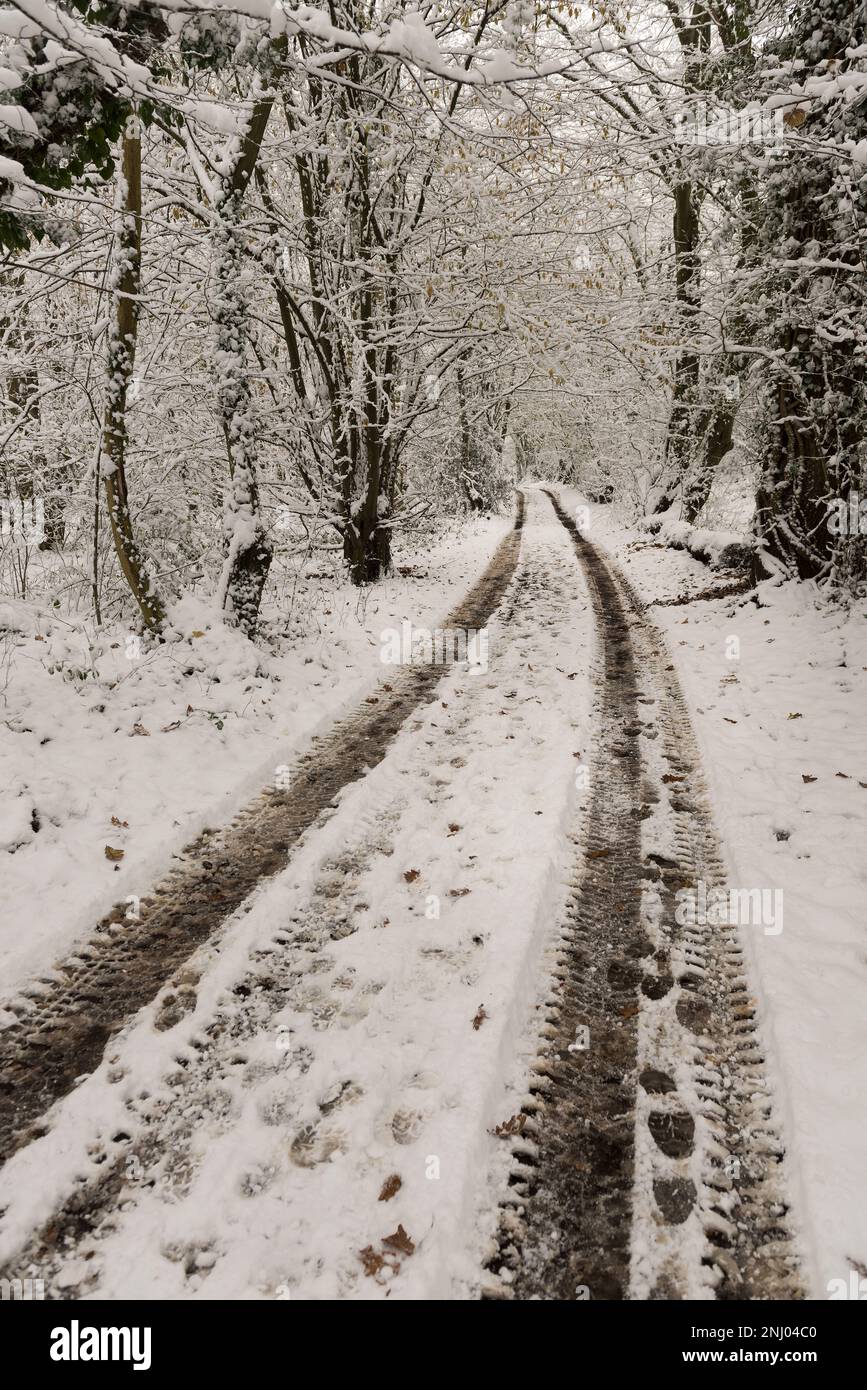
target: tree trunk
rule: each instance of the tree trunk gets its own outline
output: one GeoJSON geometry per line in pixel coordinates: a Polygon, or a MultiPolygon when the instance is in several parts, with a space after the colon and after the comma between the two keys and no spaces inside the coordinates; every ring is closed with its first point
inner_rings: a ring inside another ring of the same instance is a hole
{"type": "Polygon", "coordinates": [[[457,388],[459,407],[460,445],[458,467],[460,483],[470,510],[481,513],[484,509],[484,501],[473,483],[472,472],[472,434],[468,410],[466,386],[462,366],[458,365],[456,372],[457,388]]]}
{"type": "Polygon", "coordinates": [[[273,93],[259,96],[218,205],[214,241],[215,291],[213,309],[216,328],[216,359],[219,403],[229,460],[230,480],[225,509],[225,537],[226,555],[217,598],[227,619],[252,637],[257,627],[262,596],[274,554],[261,514],[257,472],[253,398],[247,373],[248,315],[243,285],[244,251],[240,224],[242,199],[256,166],[273,102],[273,93]]]}
{"type": "Polygon", "coordinates": [[[350,577],[352,584],[361,585],[375,582],[390,570],[392,562],[390,528],[382,524],[375,516],[371,518],[369,511],[363,510],[356,520],[344,529],[343,538],[344,556],[349,566],[350,577]]]}
{"type": "Polygon", "coordinates": [[[141,144],[137,118],[131,116],[127,133],[123,136],[122,173],[124,192],[117,243],[117,261],[115,273],[115,321],[109,343],[107,367],[107,395],[99,465],[104,482],[108,514],[115,546],[121,568],[147,627],[157,633],[164,625],[165,611],[135,540],[129,505],[125,460],[127,437],[126,414],[127,394],[134,367],[139,311],[138,300],[141,278],[141,144]]]}
{"type": "Polygon", "coordinates": [[[685,484],[683,502],[683,516],[690,523],[694,522],[707,501],[719,463],[732,446],[736,406],[734,402],[726,401],[715,408],[706,419],[701,432],[700,445],[701,455],[698,463],[685,484]]]}
{"type": "Polygon", "coordinates": [[[215,279],[214,316],[216,324],[216,363],[219,374],[218,396],[229,461],[230,479],[225,511],[226,556],[219,591],[219,601],[228,621],[240,627],[250,637],[256,632],[261,601],[273,554],[273,546],[266,533],[260,511],[255,449],[255,429],[252,394],[247,373],[247,312],[241,284],[244,257],[238,226],[239,194],[231,194],[220,207],[220,223],[215,234],[215,279]]]}
{"type": "Polygon", "coordinates": [[[765,467],[757,488],[754,527],[768,553],[801,578],[816,577],[827,568],[833,544],[828,524],[829,516],[828,500],[833,487],[815,432],[804,415],[804,402],[796,400],[793,392],[783,384],[778,387],[776,419],[772,422],[765,467]]]}
{"type": "MultiPolygon", "coordinates": [[[[655,512],[665,511],[671,504],[671,492],[683,483],[691,462],[695,440],[699,381],[699,357],[692,347],[679,347],[675,360],[673,394],[665,447],[666,474],[668,481],[665,493],[656,504],[655,512]]],[[[679,335],[688,340],[694,332],[700,304],[700,264],[698,251],[700,224],[697,190],[692,182],[681,182],[673,189],[674,203],[673,238],[674,242],[677,320],[679,335]]]]}

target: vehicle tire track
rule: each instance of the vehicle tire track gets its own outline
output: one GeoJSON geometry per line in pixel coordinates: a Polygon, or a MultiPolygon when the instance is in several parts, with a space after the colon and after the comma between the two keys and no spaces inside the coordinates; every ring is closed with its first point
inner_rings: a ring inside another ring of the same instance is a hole
{"type": "Polygon", "coordinates": [[[679,923],[675,895],[679,889],[724,887],[725,875],[687,707],[661,637],[626,581],[580,532],[552,492],[546,494],[571,538],[590,587],[605,656],[598,677],[598,732],[583,875],[567,902],[546,1025],[501,1215],[498,1247],[482,1297],[533,1299],[789,1299],[803,1297],[781,1172],[782,1157],[737,927],[679,923]],[[657,799],[669,798],[677,856],[642,855],[641,822],[657,799]],[[642,773],[641,737],[660,740],[668,771],[656,789],[642,773]]]}
{"type": "MultiPolygon", "coordinates": [[[[448,665],[432,663],[406,666],[325,735],[316,738],[299,761],[287,785],[268,787],[221,832],[206,831],[178,855],[179,864],[140,902],[138,915],[131,920],[127,902],[118,904],[98,925],[88,941],[59,963],[53,973],[24,988],[7,1006],[17,1020],[0,1033],[0,1163],[43,1131],[37,1122],[52,1104],[98,1066],[111,1037],[133,1013],[151,1001],[194,950],[243,904],[260,882],[282,870],[301,835],[330,808],[339,792],[381,762],[401,727],[418,708],[431,699],[448,665]]],[[[481,578],[441,625],[445,629],[482,629],[499,604],[513,576],[520,551],[525,499],[519,490],[514,527],[500,544],[481,578]]],[[[196,996],[189,990],[174,999],[181,1012],[196,996]]]]}
{"type": "MultiPolygon", "coordinates": [[[[126,1085],[125,1116],[89,1142],[92,1177],[79,1182],[4,1260],[0,1276],[25,1269],[43,1281],[46,1299],[115,1297],[118,1254],[128,1222],[152,1234],[135,1237],[139,1258],[164,1259],[184,1271],[189,1291],[232,1253],[231,1241],[178,1234],[195,1230],[202,1205],[202,1164],[213,1163],[214,1142],[240,1135],[250,1123],[249,1103],[268,1127],[259,1147],[232,1176],[246,1201],[261,1192],[285,1197],[286,1278],[311,1278],[329,1242],[320,1225],[302,1234],[307,1213],[317,1209],[317,1183],[341,1159],[353,1167],[343,1194],[331,1205],[357,1209],[366,1155],[352,1149],[344,1111],[351,1107],[363,1135],[375,1114],[384,1173],[400,1170],[405,1148],[427,1124],[425,1073],[400,1068],[378,1089],[369,1087],[364,1071],[349,1060],[391,1031],[401,997],[419,990],[420,961],[424,971],[423,994],[466,989],[480,968],[486,942],[480,934],[446,944],[426,936],[408,950],[397,973],[377,964],[376,937],[367,961],[371,969],[359,971],[331,947],[357,931],[358,907],[369,907],[363,876],[377,860],[393,857],[399,824],[419,798],[429,805],[432,819],[445,820],[454,785],[448,769],[465,768],[493,709],[512,728],[528,719],[512,685],[518,663],[532,671],[547,628],[548,658],[556,652],[561,619],[558,597],[570,584],[568,573],[548,549],[528,547],[495,617],[502,640],[488,680],[478,677],[449,697],[447,724],[414,722],[416,758],[392,756],[365,790],[364,808],[326,828],[306,845],[318,856],[330,838],[330,848],[280,926],[269,929],[191,1032],[183,1032],[158,1089],[130,1080],[130,1057],[141,1055],[140,1039],[108,1051],[106,1086],[126,1085]],[[358,1040],[348,1051],[339,1039],[354,1034],[358,1040]],[[503,648],[513,657],[501,666],[503,648]]],[[[365,1277],[360,1263],[341,1271],[344,1297],[365,1277]]],[[[154,1026],[159,1027],[166,999],[179,994],[177,977],[158,1003],[154,1026]]],[[[207,971],[201,956],[184,966],[184,977],[207,971]]],[[[305,873],[303,852],[294,863],[301,878],[305,873]]],[[[96,1114],[102,1109],[97,1092],[91,1101],[96,1114]]],[[[355,1239],[360,1250],[372,1233],[355,1239]]],[[[392,901],[382,906],[397,920],[392,901]]],[[[520,693],[535,690],[535,676],[520,693]]]]}

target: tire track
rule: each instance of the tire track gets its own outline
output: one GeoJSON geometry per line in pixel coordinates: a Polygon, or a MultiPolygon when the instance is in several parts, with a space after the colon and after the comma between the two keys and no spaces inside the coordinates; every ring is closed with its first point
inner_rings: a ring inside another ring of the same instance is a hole
{"type": "MultiPolygon", "coordinates": [[[[267,787],[224,831],[206,832],[177,856],[180,862],[141,902],[137,918],[129,920],[127,903],[118,904],[97,926],[89,940],[57,965],[56,972],[24,989],[8,1006],[18,1019],[0,1034],[0,1163],[45,1130],[37,1122],[53,1103],[98,1066],[111,1037],[133,1013],[151,1001],[194,950],[243,904],[260,882],[282,870],[301,835],[333,805],[336,795],[382,761],[404,721],[432,697],[448,666],[434,663],[407,666],[326,735],[315,739],[300,760],[287,787],[267,787]]],[[[518,491],[515,523],[477,583],[441,625],[448,630],[482,628],[502,599],[514,573],[520,551],[525,497],[518,491]]],[[[192,1006],[196,995],[190,989],[178,993],[168,1026],[192,1006]]]]}
{"type": "Polygon", "coordinates": [[[482,1296],[553,1299],[789,1299],[803,1297],[781,1173],[783,1149],[774,1124],[761,1046],[736,927],[679,923],[675,895],[681,889],[724,887],[725,875],[688,710],[659,632],[647,618],[636,595],[548,492],[554,511],[570,535],[590,588],[605,654],[597,694],[599,726],[584,873],[567,902],[548,1007],[546,1037],[524,1108],[526,1119],[502,1205],[498,1246],[482,1296]],[[669,801],[676,852],[671,858],[641,852],[641,822],[663,798],[669,801]],[[642,772],[641,738],[659,738],[667,771],[656,788],[642,772]]]}
{"type": "MultiPolygon", "coordinates": [[[[309,885],[258,939],[246,958],[188,1030],[184,1028],[157,1088],[132,1074],[143,1043],[134,1035],[108,1051],[105,1087],[126,1086],[125,1115],[86,1140],[91,1177],[74,1182],[46,1220],[42,1215],[13,1246],[7,1235],[0,1277],[25,1269],[44,1282],[46,1299],[125,1297],[130,1291],[117,1283],[133,1225],[138,1262],[164,1265],[165,1285],[192,1297],[199,1282],[233,1262],[232,1205],[237,1193],[247,1207],[244,1242],[256,1239],[258,1196],[268,1203],[266,1227],[279,1204],[283,1279],[293,1285],[320,1277],[324,1251],[334,1248],[333,1212],[337,1231],[347,1232],[372,1195],[366,1146],[353,1149],[352,1130],[379,1135],[382,1175],[405,1168],[416,1136],[425,1135],[419,1157],[438,1143],[426,1133],[440,1111],[426,1103],[455,1041],[439,1022],[439,999],[467,991],[467,1023],[476,1005],[475,979],[494,964],[482,934],[408,936],[403,956],[378,959],[378,934],[367,938],[367,951],[345,954],[341,944],[358,930],[358,909],[371,910],[368,874],[396,852],[402,823],[420,800],[431,809],[425,820],[444,822],[457,785],[479,777],[469,762],[492,731],[527,724],[526,698],[546,689],[545,669],[557,657],[563,599],[570,585],[567,543],[552,526],[562,554],[536,540],[524,546],[518,571],[495,616],[501,637],[490,673],[448,696],[449,721],[409,723],[415,758],[396,748],[365,788],[363,807],[344,805],[334,823],[317,830],[294,860],[294,872],[309,885]],[[377,1057],[386,1035],[396,1040],[401,998],[417,998],[414,1021],[422,1036],[408,1034],[392,1075],[366,1071],[361,1056],[377,1057]],[[201,1236],[199,1215],[215,1187],[214,1152],[223,1142],[226,1167],[221,1172],[224,1229],[201,1236]],[[316,1219],[322,1188],[339,1162],[346,1164],[344,1186],[328,1201],[329,1217],[316,1219]],[[237,1160],[244,1133],[263,1121],[256,1149],[237,1160]],[[311,857],[318,866],[308,882],[311,857]]],[[[365,1279],[361,1263],[338,1263],[342,1297],[356,1297],[365,1279]]],[[[374,909],[397,923],[405,885],[399,884],[374,909]]],[[[28,1184],[26,1171],[1,1194],[14,1214],[28,1184]]],[[[347,1245],[360,1251],[375,1235],[378,1204],[370,1227],[361,1226],[347,1245]]],[[[210,972],[201,955],[184,966],[185,977],[210,972]]],[[[478,798],[479,810],[499,797],[493,785],[478,798]]],[[[101,1113],[97,1077],[90,1104],[101,1113]]],[[[275,1297],[273,1283],[255,1287],[264,1296],[275,1297]]]]}

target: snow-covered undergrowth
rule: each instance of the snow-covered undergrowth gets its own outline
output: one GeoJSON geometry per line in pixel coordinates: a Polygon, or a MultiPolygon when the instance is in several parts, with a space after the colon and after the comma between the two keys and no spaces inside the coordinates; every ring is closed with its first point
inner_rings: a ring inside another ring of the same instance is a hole
{"type": "Polygon", "coordinates": [[[694,526],[682,519],[664,516],[650,518],[643,523],[642,529],[655,536],[664,544],[676,549],[683,549],[715,569],[742,566],[748,559],[754,547],[747,535],[731,531],[720,531],[694,526]]]}
{"type": "Polygon", "coordinates": [[[172,628],[165,643],[150,643],[118,624],[94,632],[93,626],[40,602],[0,601],[0,951],[0,997],[49,966],[113,904],[129,895],[144,895],[177,851],[207,826],[222,825],[316,729],[349,707],[383,675],[381,631],[404,620],[434,626],[482,569],[511,519],[474,520],[427,552],[401,554],[394,574],[371,590],[301,575],[286,587],[288,607],[267,612],[266,639],[255,644],[217,620],[210,604],[188,595],[171,610],[172,628]]]}
{"type": "MultiPolygon", "coordinates": [[[[863,603],[843,610],[809,584],[764,582],[752,595],[682,604],[671,601],[708,590],[708,570],[684,552],[656,549],[635,531],[619,524],[611,508],[590,506],[589,537],[613,554],[666,636],[691,709],[734,887],[782,891],[782,929],[747,926],[743,930],[790,1157],[797,1219],[813,1259],[814,1296],[825,1298],[829,1279],[848,1279],[852,1261],[867,1262],[867,1213],[863,1204],[864,1098],[867,1093],[867,944],[864,927],[864,829],[867,816],[867,618],[863,603]]],[[[564,489],[564,498],[581,505],[585,499],[564,489]]]]}

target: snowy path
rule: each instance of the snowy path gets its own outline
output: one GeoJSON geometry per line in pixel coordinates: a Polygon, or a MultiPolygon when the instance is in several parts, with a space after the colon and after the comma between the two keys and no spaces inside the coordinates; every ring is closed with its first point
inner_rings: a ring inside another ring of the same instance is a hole
{"type": "MultiPolygon", "coordinates": [[[[283,868],[300,836],[331,808],[341,790],[383,759],[398,730],[419,706],[431,698],[444,673],[442,664],[410,667],[379,688],[326,735],[315,739],[294,767],[279,765],[275,780],[220,833],[208,831],[175,858],[177,866],[146,896],[120,901],[102,920],[89,940],[11,999],[4,1010],[14,1020],[0,1032],[0,1159],[32,1137],[31,1124],[59,1097],[99,1063],[109,1039],[138,1008],[151,1001],[168,978],[181,967],[198,944],[207,939],[246,901],[259,883],[283,868]]],[[[518,559],[524,502],[520,497],[515,527],[499,546],[481,578],[446,622],[447,627],[482,628],[502,597],[518,559]]],[[[182,988],[164,1002],[162,1026],[169,1027],[190,1010],[190,991],[182,988]]]]}
{"type": "Polygon", "coordinates": [[[489,1164],[504,1178],[509,1148],[487,1132],[513,1113],[503,1085],[524,1069],[517,1050],[530,1032],[543,951],[573,848],[563,835],[573,816],[573,757],[589,736],[589,605],[562,532],[544,499],[532,497],[518,572],[490,632],[489,674],[451,673],[375,770],[343,793],[331,819],[308,832],[288,869],[260,892],[219,939],[195,955],[165,993],[185,992],[192,1008],[170,1028],[162,1029],[164,994],[114,1041],[102,1066],[52,1112],[50,1132],[13,1156],[0,1179],[3,1263],[36,1262],[50,1291],[142,1296],[267,1296],[284,1285],[300,1296],[382,1296],[399,1253],[379,1243],[401,1224],[417,1247],[393,1289],[402,1296],[429,1296],[478,1281],[482,1251],[496,1224],[496,1206],[484,1197],[489,1164]],[[393,1173],[402,1179],[397,1195],[379,1205],[379,1193],[393,1173]]]}
{"type": "Polygon", "coordinates": [[[661,635],[647,619],[635,594],[550,495],[587,575],[604,641],[605,662],[600,674],[584,871],[570,897],[548,1014],[549,1032],[537,1065],[541,1075],[524,1107],[526,1147],[520,1153],[504,1208],[499,1253],[491,1265],[506,1286],[487,1290],[521,1297],[674,1299],[802,1297],[798,1264],[779,1167],[782,1155],[737,928],[681,919],[677,892],[721,888],[725,879],[690,719],[661,635]]]}
{"type": "Polygon", "coordinates": [[[0,1268],[44,1279],[48,1296],[65,1298],[446,1298],[479,1296],[646,1298],[798,1296],[797,1280],[761,1054],[737,943],[728,932],[676,925],[672,898],[679,885],[719,881],[720,866],[688,718],[661,638],[610,565],[557,519],[549,499],[530,490],[519,565],[490,626],[490,670],[484,675],[453,669],[384,746],[376,767],[327,797],[328,813],[306,828],[289,863],[181,966],[158,996],[110,1041],[103,1063],[50,1111],[45,1130],[12,1157],[0,1176],[0,1268]]]}

